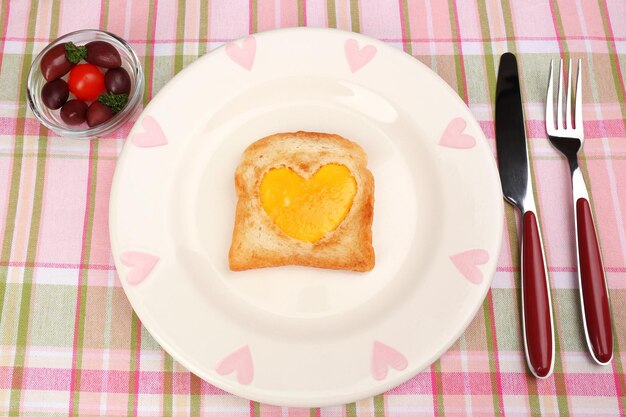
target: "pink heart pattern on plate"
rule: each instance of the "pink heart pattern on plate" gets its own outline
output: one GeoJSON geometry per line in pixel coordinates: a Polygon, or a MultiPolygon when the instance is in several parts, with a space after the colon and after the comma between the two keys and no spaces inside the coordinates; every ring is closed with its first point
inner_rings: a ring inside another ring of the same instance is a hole
{"type": "Polygon", "coordinates": [[[251,383],[254,377],[254,369],[252,357],[249,347],[246,345],[237,349],[222,359],[217,365],[216,370],[219,375],[227,375],[235,372],[237,376],[237,381],[243,385],[247,385],[251,383]]]}
{"type": "Polygon", "coordinates": [[[168,142],[162,129],[156,119],[149,115],[142,118],[141,125],[144,132],[136,132],[132,139],[132,143],[136,146],[141,147],[156,147],[166,145],[168,142]]]}
{"type": "Polygon", "coordinates": [[[458,117],[453,119],[446,128],[439,141],[439,145],[446,147],[458,149],[469,149],[474,147],[476,143],[475,138],[469,134],[463,133],[468,123],[462,118],[458,117]]]}
{"type": "Polygon", "coordinates": [[[159,260],[159,257],[145,253],[136,251],[127,251],[121,253],[120,257],[122,264],[131,268],[126,277],[127,282],[132,285],[136,285],[142,282],[150,273],[159,260]]]}
{"type": "Polygon", "coordinates": [[[240,46],[235,43],[229,43],[225,48],[226,53],[232,61],[249,71],[251,70],[254,63],[256,52],[256,41],[253,36],[249,36],[242,41],[242,45],[240,46]]]}
{"type": "Polygon", "coordinates": [[[374,341],[371,360],[371,374],[375,380],[383,380],[387,376],[389,367],[399,371],[407,368],[408,362],[405,356],[395,349],[379,341],[374,341]]]}
{"type": "Polygon", "coordinates": [[[377,52],[375,45],[367,45],[360,49],[356,39],[347,39],[344,47],[345,51],[345,55],[349,66],[352,73],[354,73],[362,68],[366,65],[373,59],[377,52]]]}
{"type": "Polygon", "coordinates": [[[480,284],[483,279],[483,274],[478,266],[487,263],[489,260],[489,255],[487,251],[482,249],[473,249],[456,254],[449,257],[455,266],[468,281],[474,284],[480,284]]]}

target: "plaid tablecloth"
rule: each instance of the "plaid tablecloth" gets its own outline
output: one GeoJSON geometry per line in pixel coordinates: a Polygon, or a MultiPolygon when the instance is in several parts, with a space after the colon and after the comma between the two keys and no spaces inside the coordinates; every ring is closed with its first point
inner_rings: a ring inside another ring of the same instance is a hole
{"type": "Polygon", "coordinates": [[[626,63],[626,2],[618,0],[523,0],[297,0],[101,1],[69,0],[1,1],[0,14],[0,416],[143,416],[178,415],[253,416],[376,416],[531,415],[624,416],[626,405],[626,327],[626,112],[624,78],[626,63]],[[251,402],[222,392],[185,370],[158,346],[132,311],[115,272],[108,237],[108,199],[116,160],[131,124],[110,136],[92,141],[63,140],[41,126],[26,106],[26,78],[33,56],[55,37],[80,28],[102,28],[127,38],[142,59],[147,79],[144,104],[175,74],[202,54],[249,33],[297,25],[333,27],[365,33],[413,55],[440,74],[466,101],[494,145],[493,105],[498,58],[505,50],[517,53],[520,64],[534,180],[546,247],[556,317],[557,353],[554,376],[542,382],[527,373],[520,337],[519,296],[519,262],[515,213],[507,206],[505,236],[494,284],[477,316],[460,340],[438,361],[415,378],[385,394],[353,404],[321,409],[284,409],[251,402]],[[586,351],[579,307],[566,161],[548,144],[543,125],[543,108],[550,58],[583,58],[584,90],[585,145],[581,169],[590,186],[611,293],[616,335],[616,359],[607,368],[594,365],[586,351]]]}

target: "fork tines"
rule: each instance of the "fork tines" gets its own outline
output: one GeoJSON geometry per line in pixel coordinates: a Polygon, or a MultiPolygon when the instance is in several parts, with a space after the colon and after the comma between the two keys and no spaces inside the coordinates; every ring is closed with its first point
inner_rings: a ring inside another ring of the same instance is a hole
{"type": "Polygon", "coordinates": [[[556,125],[555,126],[553,104],[554,99],[553,86],[553,61],[551,61],[550,74],[546,104],[546,126],[549,135],[556,136],[558,132],[564,133],[563,130],[576,134],[582,134],[582,92],[581,77],[582,67],[580,58],[578,61],[578,66],[575,96],[575,103],[574,116],[571,109],[572,101],[572,63],[570,58],[569,62],[567,92],[567,96],[565,101],[566,109],[564,113],[563,108],[563,88],[564,80],[563,61],[561,58],[559,69],[559,83],[558,87],[556,125]]]}

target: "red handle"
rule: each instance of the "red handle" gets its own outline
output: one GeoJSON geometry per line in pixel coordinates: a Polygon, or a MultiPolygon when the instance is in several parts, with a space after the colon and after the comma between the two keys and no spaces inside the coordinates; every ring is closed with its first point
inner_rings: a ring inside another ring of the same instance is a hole
{"type": "Polygon", "coordinates": [[[522,275],[524,328],[527,353],[530,367],[538,377],[546,377],[551,373],[553,365],[553,325],[550,306],[550,297],[537,219],[534,213],[529,211],[523,214],[523,226],[522,255],[523,271],[522,275]]]}
{"type": "Polygon", "coordinates": [[[613,337],[608,295],[604,271],[589,202],[584,198],[579,198],[576,203],[576,216],[578,236],[578,246],[580,269],[582,298],[587,331],[593,355],[600,363],[605,364],[611,361],[613,354],[613,337]]]}

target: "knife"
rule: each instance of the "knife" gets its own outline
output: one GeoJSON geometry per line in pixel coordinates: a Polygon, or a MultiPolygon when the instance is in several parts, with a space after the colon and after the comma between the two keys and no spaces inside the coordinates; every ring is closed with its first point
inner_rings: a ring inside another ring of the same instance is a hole
{"type": "Polygon", "coordinates": [[[552,373],[554,365],[555,347],[551,296],[540,229],[537,216],[529,165],[522,104],[516,58],[512,53],[506,53],[501,56],[497,81],[495,110],[496,144],[499,170],[504,197],[507,201],[520,210],[522,217],[520,244],[521,250],[521,290],[522,322],[523,336],[526,358],[530,370],[537,378],[546,378],[552,373]]]}

